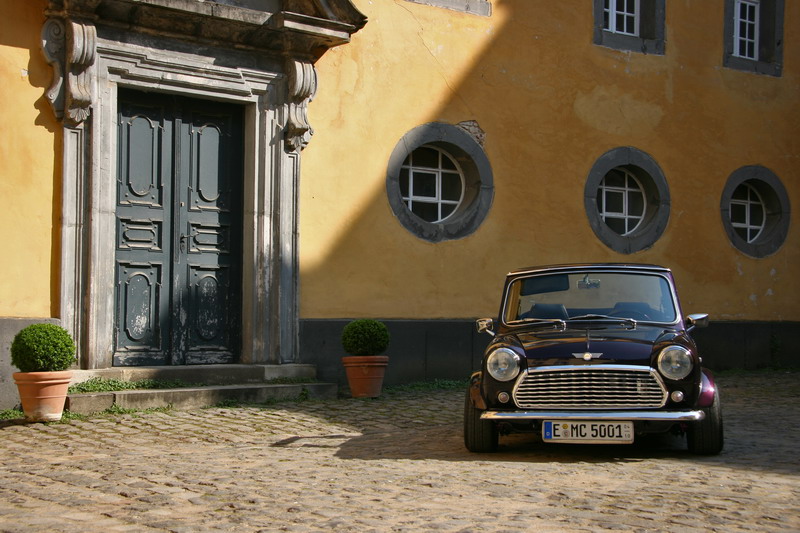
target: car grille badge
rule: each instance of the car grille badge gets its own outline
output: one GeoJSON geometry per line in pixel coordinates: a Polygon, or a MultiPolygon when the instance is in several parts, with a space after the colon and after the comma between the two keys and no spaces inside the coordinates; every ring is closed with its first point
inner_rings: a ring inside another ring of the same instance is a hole
{"type": "Polygon", "coordinates": [[[590,360],[599,358],[604,354],[602,353],[598,353],[588,352],[589,351],[582,353],[572,353],[573,356],[577,358],[581,358],[585,360],[586,361],[590,361],[590,360]]]}

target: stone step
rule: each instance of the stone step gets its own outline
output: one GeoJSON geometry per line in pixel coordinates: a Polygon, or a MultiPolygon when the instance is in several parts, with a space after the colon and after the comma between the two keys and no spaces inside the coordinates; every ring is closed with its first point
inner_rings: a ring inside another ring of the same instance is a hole
{"type": "Polygon", "coordinates": [[[316,366],[307,364],[253,365],[240,364],[220,365],[153,366],[149,367],[117,367],[88,370],[73,370],[72,384],[83,382],[95,377],[128,381],[136,381],[144,379],[168,380],[179,380],[190,384],[217,385],[255,383],[263,383],[279,379],[306,379],[312,382],[316,377],[316,366]]]}
{"type": "Polygon", "coordinates": [[[268,401],[292,400],[304,397],[318,399],[335,399],[338,392],[337,384],[310,382],[308,383],[276,384],[261,383],[218,385],[169,389],[155,389],[73,394],[68,396],[65,408],[74,413],[81,414],[90,414],[103,411],[114,405],[126,409],[142,409],[166,407],[183,410],[213,406],[225,401],[233,401],[245,403],[264,403],[268,401]]]}

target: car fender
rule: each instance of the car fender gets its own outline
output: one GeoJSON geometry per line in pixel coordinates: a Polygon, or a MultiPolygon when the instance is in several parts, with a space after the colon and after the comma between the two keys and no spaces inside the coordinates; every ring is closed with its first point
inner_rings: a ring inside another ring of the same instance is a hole
{"type": "Polygon", "coordinates": [[[697,407],[703,408],[712,406],[714,402],[715,391],[717,389],[713,375],[709,370],[703,368],[700,389],[700,393],[698,398],[697,407]]]}
{"type": "Polygon", "coordinates": [[[480,372],[476,372],[470,377],[469,393],[471,401],[476,408],[482,410],[486,410],[487,406],[481,393],[481,376],[480,372]]]}

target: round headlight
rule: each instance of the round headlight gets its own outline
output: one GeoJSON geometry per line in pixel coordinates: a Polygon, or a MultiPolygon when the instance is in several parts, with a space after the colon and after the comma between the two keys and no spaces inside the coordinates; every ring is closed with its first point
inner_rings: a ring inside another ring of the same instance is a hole
{"type": "Polygon", "coordinates": [[[687,349],[681,346],[673,345],[662,350],[658,358],[658,368],[662,375],[667,378],[673,380],[679,380],[684,378],[689,375],[693,367],[693,362],[691,354],[687,349]]]}
{"type": "Polygon", "coordinates": [[[498,348],[491,353],[487,359],[487,369],[490,375],[495,379],[499,381],[508,381],[513,379],[519,374],[520,368],[519,363],[520,359],[517,353],[508,348],[498,348]]]}

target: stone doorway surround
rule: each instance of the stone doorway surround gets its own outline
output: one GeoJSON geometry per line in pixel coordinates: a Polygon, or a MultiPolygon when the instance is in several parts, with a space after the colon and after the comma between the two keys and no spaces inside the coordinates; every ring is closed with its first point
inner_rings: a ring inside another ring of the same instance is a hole
{"type": "Polygon", "coordinates": [[[367,19],[347,0],[50,0],[42,33],[42,49],[54,72],[53,82],[46,95],[63,126],[60,316],[62,326],[73,334],[79,347],[81,369],[109,368],[112,363],[114,320],[114,282],[117,90],[122,87],[235,103],[244,106],[244,194],[241,364],[298,363],[297,200],[301,153],[313,133],[306,114],[307,104],[316,92],[317,80],[314,64],[329,48],[347,43],[367,19]]]}

